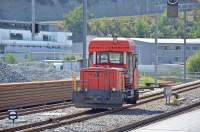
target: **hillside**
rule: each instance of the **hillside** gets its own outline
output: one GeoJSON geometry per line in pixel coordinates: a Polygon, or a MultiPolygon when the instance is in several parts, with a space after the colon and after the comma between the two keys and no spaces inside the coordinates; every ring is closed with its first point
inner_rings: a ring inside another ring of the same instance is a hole
{"type": "MultiPolygon", "coordinates": [[[[88,4],[91,11],[92,12],[94,13],[96,17],[111,16],[136,15],[140,15],[148,13],[154,13],[163,11],[164,10],[158,6],[161,4],[165,6],[166,6],[166,1],[160,0],[107,0],[88,0],[88,4]]],[[[76,7],[80,6],[80,4],[81,0],[36,0],[36,19],[40,21],[45,21],[62,20],[65,13],[69,12],[70,11],[76,7]]],[[[0,19],[3,20],[13,20],[30,21],[31,19],[31,0],[1,0],[0,9],[0,19]]],[[[183,3],[193,2],[196,0],[181,0],[179,1],[183,3]]]]}

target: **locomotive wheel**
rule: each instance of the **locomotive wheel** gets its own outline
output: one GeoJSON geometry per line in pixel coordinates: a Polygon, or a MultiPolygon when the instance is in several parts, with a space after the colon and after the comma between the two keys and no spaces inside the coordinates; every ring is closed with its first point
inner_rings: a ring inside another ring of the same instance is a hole
{"type": "Polygon", "coordinates": [[[126,103],[129,104],[136,104],[137,101],[135,97],[131,98],[126,99],[126,103]]]}
{"type": "Polygon", "coordinates": [[[134,95],[136,102],[139,98],[139,90],[137,90],[139,89],[135,90],[134,95]]]}
{"type": "Polygon", "coordinates": [[[136,104],[138,99],[139,99],[139,90],[138,89],[134,91],[134,97],[132,98],[127,99],[127,103],[132,104],[136,104]]]}
{"type": "Polygon", "coordinates": [[[136,104],[137,102],[137,100],[134,96],[133,98],[127,99],[127,103],[130,104],[136,104]]]}

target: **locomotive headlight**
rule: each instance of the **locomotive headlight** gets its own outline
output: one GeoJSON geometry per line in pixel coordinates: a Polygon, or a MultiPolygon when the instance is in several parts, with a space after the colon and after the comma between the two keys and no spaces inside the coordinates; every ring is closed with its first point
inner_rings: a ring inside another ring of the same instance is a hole
{"type": "Polygon", "coordinates": [[[81,88],[79,87],[78,86],[77,91],[81,91],[81,88]]]}
{"type": "Polygon", "coordinates": [[[117,90],[114,88],[112,88],[112,91],[115,92],[117,90]]]}

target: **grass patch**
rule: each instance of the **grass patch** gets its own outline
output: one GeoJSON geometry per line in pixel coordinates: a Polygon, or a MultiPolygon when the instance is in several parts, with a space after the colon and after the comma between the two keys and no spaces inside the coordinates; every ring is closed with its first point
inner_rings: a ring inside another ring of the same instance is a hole
{"type": "Polygon", "coordinates": [[[150,76],[141,76],[139,82],[139,87],[147,87],[148,86],[147,83],[154,83],[154,78],[150,76]]]}
{"type": "MultiPolygon", "coordinates": [[[[150,87],[151,82],[152,83],[155,83],[154,78],[155,77],[149,76],[140,76],[139,85],[140,88],[146,87],[150,87]]],[[[163,80],[158,80],[158,83],[173,83],[171,81],[163,80]]]]}

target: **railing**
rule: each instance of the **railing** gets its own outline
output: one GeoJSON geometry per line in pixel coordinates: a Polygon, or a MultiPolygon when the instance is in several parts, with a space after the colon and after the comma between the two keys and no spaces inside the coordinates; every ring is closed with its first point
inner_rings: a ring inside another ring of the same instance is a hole
{"type": "Polygon", "coordinates": [[[200,79],[200,72],[190,72],[192,73],[188,73],[187,76],[189,78],[194,79],[197,80],[195,79],[200,79]]]}

